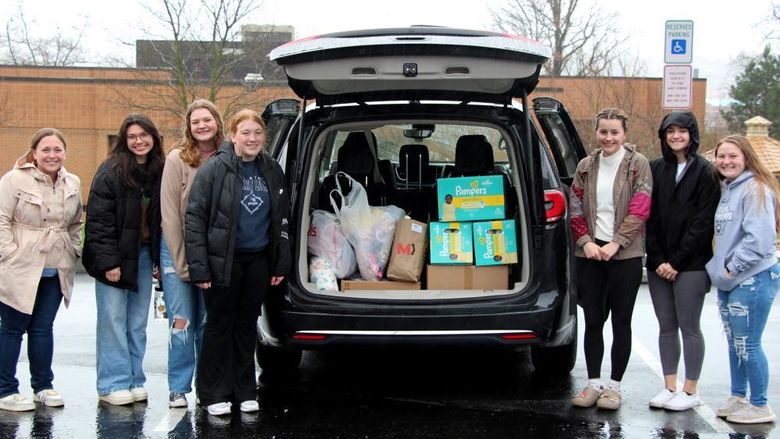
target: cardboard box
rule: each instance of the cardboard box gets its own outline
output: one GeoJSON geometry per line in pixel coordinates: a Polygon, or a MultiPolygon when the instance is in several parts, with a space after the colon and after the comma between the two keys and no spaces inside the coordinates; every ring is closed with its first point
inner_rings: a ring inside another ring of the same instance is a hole
{"type": "Polygon", "coordinates": [[[407,282],[389,281],[385,280],[381,281],[351,280],[341,280],[341,291],[356,290],[421,290],[421,282],[407,282]]]}
{"type": "Polygon", "coordinates": [[[498,221],[477,222],[473,223],[473,244],[475,256],[475,264],[478,266],[512,264],[518,261],[516,232],[514,220],[496,220],[498,221]]]}
{"type": "Polygon", "coordinates": [[[427,289],[432,290],[459,290],[463,289],[470,290],[506,290],[508,287],[508,265],[485,266],[479,267],[470,265],[468,266],[445,266],[427,265],[427,289]]]}
{"type": "Polygon", "coordinates": [[[503,177],[499,175],[482,176],[443,178],[437,180],[437,194],[439,218],[442,221],[468,221],[498,219],[505,219],[505,205],[503,181],[503,177]]]}
{"type": "Polygon", "coordinates": [[[435,264],[473,264],[473,247],[472,243],[473,237],[472,224],[467,222],[431,222],[429,227],[430,243],[430,263],[435,264]]]}

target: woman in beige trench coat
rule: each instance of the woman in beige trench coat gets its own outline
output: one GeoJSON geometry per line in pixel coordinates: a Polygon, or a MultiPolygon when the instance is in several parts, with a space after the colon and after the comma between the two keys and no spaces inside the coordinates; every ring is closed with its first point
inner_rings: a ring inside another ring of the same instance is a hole
{"type": "Polygon", "coordinates": [[[82,207],[79,178],[64,169],[66,142],[61,132],[52,128],[44,128],[34,133],[29,152],[17,161],[14,168],[0,179],[0,410],[26,411],[35,409],[35,404],[19,393],[16,372],[23,334],[27,332],[27,350],[30,366],[33,401],[49,406],[62,406],[65,400],[52,387],[53,323],[62,300],[69,304],[77,261],[81,253],[81,237],[82,207]]]}

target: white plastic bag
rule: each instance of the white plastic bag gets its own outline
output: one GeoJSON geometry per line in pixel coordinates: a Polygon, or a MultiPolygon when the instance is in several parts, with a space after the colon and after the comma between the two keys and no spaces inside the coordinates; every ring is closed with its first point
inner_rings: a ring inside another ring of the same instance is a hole
{"type": "Polygon", "coordinates": [[[396,206],[389,206],[373,207],[369,205],[366,192],[361,184],[345,173],[338,172],[336,179],[337,190],[342,199],[342,206],[339,210],[331,195],[331,203],[341,223],[341,227],[344,235],[354,248],[359,271],[363,279],[373,281],[382,279],[390,253],[396,222],[406,214],[402,209],[396,206]],[[339,182],[340,175],[351,181],[351,190],[345,194],[339,182]]]}
{"type": "Polygon", "coordinates": [[[308,252],[313,255],[321,257],[329,262],[330,267],[337,278],[342,279],[351,275],[357,270],[357,260],[353,249],[343,233],[337,216],[332,213],[322,210],[315,210],[312,214],[307,243],[308,252]]]}

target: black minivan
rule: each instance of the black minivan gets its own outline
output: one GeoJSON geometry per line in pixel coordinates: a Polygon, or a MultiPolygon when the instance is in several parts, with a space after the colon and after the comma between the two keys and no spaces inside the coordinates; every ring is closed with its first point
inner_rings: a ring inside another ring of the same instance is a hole
{"type": "Polygon", "coordinates": [[[268,148],[281,163],[289,180],[292,204],[290,223],[293,263],[287,282],[271,295],[258,322],[258,362],[264,370],[298,365],[302,350],[342,346],[427,345],[477,345],[508,349],[531,347],[534,366],[546,372],[567,373],[574,367],[577,349],[577,299],[572,274],[572,252],[567,213],[567,187],[585,150],[569,117],[560,103],[548,97],[528,100],[551,49],[535,41],[499,33],[424,26],[344,32],[292,41],[271,51],[270,58],[285,69],[290,87],[302,99],[275,101],[263,112],[271,132],[268,148]],[[321,291],[310,280],[307,246],[312,211],[330,208],[328,183],[338,171],[348,173],[365,187],[371,205],[396,205],[421,222],[436,221],[435,192],[438,178],[462,175],[499,175],[504,181],[508,218],[516,221],[518,262],[508,266],[506,289],[428,289],[424,270],[420,289],[321,291]]]}

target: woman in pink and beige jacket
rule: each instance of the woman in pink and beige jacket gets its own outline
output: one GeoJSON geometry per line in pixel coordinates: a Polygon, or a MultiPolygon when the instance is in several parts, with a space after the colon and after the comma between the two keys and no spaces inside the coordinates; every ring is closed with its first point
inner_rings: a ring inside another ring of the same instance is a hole
{"type": "Polygon", "coordinates": [[[631,320],[635,301],[642,276],[642,258],[645,252],[645,225],[651,210],[652,175],[648,160],[631,145],[625,143],[628,117],[621,109],[609,108],[599,112],[596,118],[596,137],[599,147],[578,164],[570,198],[570,217],[572,232],[575,241],[576,271],[579,304],[583,309],[585,321],[584,349],[588,375],[588,385],[571,400],[575,407],[590,407],[596,404],[600,409],[617,410],[621,403],[620,382],[627,366],[631,350],[631,320]],[[611,379],[605,383],[601,378],[601,364],[604,352],[603,326],[611,314],[613,340],[611,348],[611,379]]]}

